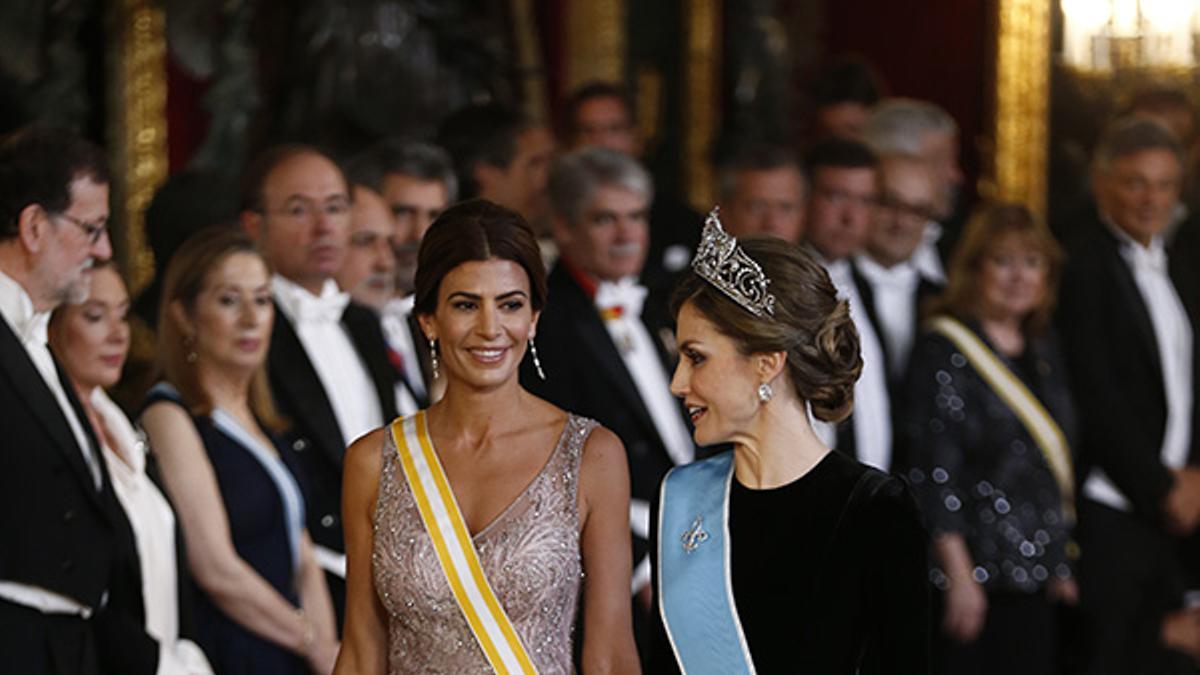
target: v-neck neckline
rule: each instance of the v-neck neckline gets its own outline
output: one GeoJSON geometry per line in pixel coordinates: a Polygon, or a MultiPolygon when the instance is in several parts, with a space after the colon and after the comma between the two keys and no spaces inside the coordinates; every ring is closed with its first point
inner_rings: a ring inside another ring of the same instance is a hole
{"type": "MultiPolygon", "coordinates": [[[[546,472],[558,454],[570,429],[573,415],[567,412],[567,418],[562,427],[554,446],[543,464],[518,494],[495,516],[483,527],[477,532],[472,533],[465,514],[458,502],[457,494],[451,485],[451,491],[464,525],[472,542],[476,542],[498,526],[516,507],[539,481],[546,472]]],[[[440,455],[430,433],[428,437],[430,447],[449,486],[449,477],[446,471],[440,455]]]]}

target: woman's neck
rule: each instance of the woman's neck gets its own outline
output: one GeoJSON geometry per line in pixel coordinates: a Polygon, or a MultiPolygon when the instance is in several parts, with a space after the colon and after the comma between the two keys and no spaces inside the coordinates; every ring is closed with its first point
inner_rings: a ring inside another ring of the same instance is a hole
{"type": "Polygon", "coordinates": [[[515,376],[511,380],[495,388],[485,389],[474,388],[460,381],[448,380],[445,394],[439,402],[433,406],[439,427],[451,430],[453,436],[465,439],[470,445],[477,446],[482,444],[485,439],[504,429],[510,428],[522,419],[520,412],[523,406],[523,398],[527,396],[515,376]]]}
{"type": "Polygon", "coordinates": [[[1001,354],[1012,357],[1021,355],[1025,348],[1025,338],[1020,317],[1006,316],[980,317],[981,329],[1001,354]]]}
{"type": "Polygon", "coordinates": [[[777,400],[765,405],[749,430],[734,440],[735,475],[739,483],[751,489],[769,489],[788,484],[805,475],[828,454],[829,448],[815,435],[803,405],[794,399],[789,401],[777,400]]]}
{"type": "Polygon", "coordinates": [[[253,372],[235,371],[214,367],[203,367],[197,363],[197,378],[202,389],[207,395],[214,408],[219,408],[235,413],[249,411],[248,395],[250,383],[253,377],[253,372]]]}

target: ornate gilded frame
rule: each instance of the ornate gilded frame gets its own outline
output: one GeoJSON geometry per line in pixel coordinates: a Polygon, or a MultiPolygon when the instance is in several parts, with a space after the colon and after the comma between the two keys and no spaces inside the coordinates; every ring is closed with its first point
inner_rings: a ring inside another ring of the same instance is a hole
{"type": "Polygon", "coordinates": [[[992,135],[993,149],[991,166],[981,185],[981,192],[986,196],[1023,203],[1039,214],[1046,214],[1050,82],[1051,12],[1053,0],[996,0],[995,5],[995,81],[992,135]]]}
{"type": "Polygon", "coordinates": [[[109,112],[109,145],[114,178],[112,212],[117,228],[113,233],[125,276],[133,294],[152,281],[155,260],[146,243],[143,214],[158,187],[166,180],[168,173],[167,119],[166,114],[167,93],[165,15],[162,3],[151,0],[122,0],[112,6],[110,19],[115,37],[110,54],[110,71],[115,85],[110,89],[109,112]]]}

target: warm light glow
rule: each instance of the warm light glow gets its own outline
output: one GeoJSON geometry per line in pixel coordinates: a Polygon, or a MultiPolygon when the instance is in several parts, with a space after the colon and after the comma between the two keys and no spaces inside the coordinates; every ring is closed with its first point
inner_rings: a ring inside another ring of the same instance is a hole
{"type": "Polygon", "coordinates": [[[1060,0],[1064,18],[1062,57],[1065,63],[1088,70],[1109,71],[1116,69],[1156,67],[1196,67],[1194,47],[1200,22],[1200,0],[1060,0]]]}
{"type": "Polygon", "coordinates": [[[1174,31],[1182,24],[1190,23],[1192,16],[1196,9],[1196,2],[1192,0],[1141,0],[1141,11],[1146,20],[1155,28],[1165,31],[1174,31]]]}
{"type": "Polygon", "coordinates": [[[1101,0],[1062,0],[1062,9],[1068,22],[1082,30],[1089,32],[1097,32],[1108,23],[1111,13],[1109,3],[1101,0]]]}
{"type": "Polygon", "coordinates": [[[1112,25],[1114,35],[1122,37],[1132,37],[1137,35],[1139,31],[1139,15],[1138,0],[1112,0],[1112,25]]]}

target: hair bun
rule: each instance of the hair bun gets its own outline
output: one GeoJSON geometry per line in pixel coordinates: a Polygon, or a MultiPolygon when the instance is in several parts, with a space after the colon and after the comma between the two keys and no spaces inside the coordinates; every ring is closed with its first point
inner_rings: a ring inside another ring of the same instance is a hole
{"type": "Polygon", "coordinates": [[[852,410],[854,386],[861,372],[863,364],[858,333],[850,314],[848,302],[843,298],[837,302],[835,309],[826,316],[815,336],[812,352],[815,372],[809,381],[809,391],[802,392],[810,403],[814,415],[817,419],[828,422],[838,422],[846,418],[852,410]]]}

